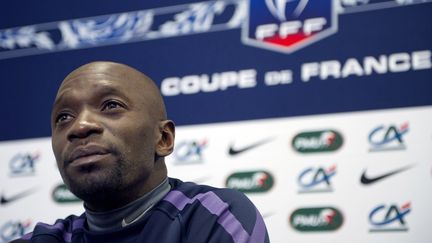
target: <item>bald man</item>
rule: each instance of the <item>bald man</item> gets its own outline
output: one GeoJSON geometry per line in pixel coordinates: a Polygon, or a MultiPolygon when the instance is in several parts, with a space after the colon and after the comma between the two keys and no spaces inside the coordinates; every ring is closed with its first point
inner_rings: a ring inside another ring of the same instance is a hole
{"type": "Polygon", "coordinates": [[[137,70],[123,64],[108,62],[93,62],[80,67],[68,75],[61,84],[54,102],[51,121],[52,129],[52,146],[61,176],[71,192],[84,201],[85,212],[80,216],[71,215],[64,219],[59,219],[52,225],[38,223],[32,232],[13,242],[41,242],[46,243],[69,242],[105,242],[152,242],[163,243],[186,242],[269,242],[268,234],[261,215],[251,202],[242,194],[234,190],[217,188],[185,182],[172,178],[168,178],[164,157],[170,154],[174,148],[175,127],[173,122],[167,118],[164,102],[158,89],[152,80],[137,70]]]}

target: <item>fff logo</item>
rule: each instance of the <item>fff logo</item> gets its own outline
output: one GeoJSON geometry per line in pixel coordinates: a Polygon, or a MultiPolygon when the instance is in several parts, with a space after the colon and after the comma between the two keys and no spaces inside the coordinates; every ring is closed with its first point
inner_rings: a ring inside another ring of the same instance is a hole
{"type": "Polygon", "coordinates": [[[248,16],[243,28],[242,39],[245,44],[282,52],[289,53],[293,52],[312,43],[316,42],[337,32],[337,14],[335,8],[335,4],[336,0],[249,0],[248,16]]]}
{"type": "Polygon", "coordinates": [[[381,125],[377,127],[372,130],[368,137],[369,142],[371,146],[370,150],[371,152],[375,151],[396,150],[401,150],[406,148],[405,144],[404,137],[409,131],[409,125],[407,121],[399,126],[392,125],[388,126],[381,125]]]}
{"type": "Polygon", "coordinates": [[[314,168],[310,167],[301,172],[298,178],[298,183],[300,187],[299,193],[314,192],[329,192],[333,190],[331,183],[332,178],[336,175],[336,164],[326,168],[322,167],[314,168]]]}
{"type": "Polygon", "coordinates": [[[408,229],[406,220],[406,216],[411,212],[411,206],[410,202],[408,202],[400,206],[395,204],[387,205],[383,204],[376,207],[370,212],[369,217],[369,221],[372,227],[369,232],[374,232],[397,231],[407,231],[408,229]]]}

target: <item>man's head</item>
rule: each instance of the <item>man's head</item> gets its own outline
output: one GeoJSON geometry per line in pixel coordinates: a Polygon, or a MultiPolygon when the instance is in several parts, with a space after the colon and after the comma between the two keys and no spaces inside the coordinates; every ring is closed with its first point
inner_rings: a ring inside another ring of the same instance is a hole
{"type": "Polygon", "coordinates": [[[51,120],[52,130],[52,146],[62,178],[71,191],[86,202],[87,206],[91,209],[100,211],[107,210],[122,206],[141,196],[159,184],[167,175],[164,157],[172,152],[174,141],[174,123],[166,118],[166,113],[162,98],[158,89],[151,79],[140,72],[126,65],[109,62],[94,62],[82,66],[75,70],[66,77],[59,88],[53,107],[51,120]]]}

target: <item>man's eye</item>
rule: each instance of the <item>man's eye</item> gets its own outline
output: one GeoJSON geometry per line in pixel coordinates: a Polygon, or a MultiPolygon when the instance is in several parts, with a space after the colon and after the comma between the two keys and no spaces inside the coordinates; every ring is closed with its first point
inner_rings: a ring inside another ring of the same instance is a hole
{"type": "Polygon", "coordinates": [[[64,114],[66,113],[63,114],[59,114],[56,118],[55,123],[58,124],[66,121],[70,119],[72,117],[68,114],[64,114]]]}
{"type": "Polygon", "coordinates": [[[112,101],[108,101],[104,103],[102,107],[102,111],[110,110],[115,109],[121,108],[124,107],[120,102],[114,101],[110,100],[112,101]]]}

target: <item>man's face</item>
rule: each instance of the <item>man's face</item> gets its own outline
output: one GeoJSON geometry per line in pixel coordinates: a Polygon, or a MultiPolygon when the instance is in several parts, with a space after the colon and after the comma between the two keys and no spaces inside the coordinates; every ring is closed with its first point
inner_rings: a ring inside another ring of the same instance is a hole
{"type": "Polygon", "coordinates": [[[154,105],[147,83],[140,79],[135,75],[129,75],[122,66],[113,66],[108,68],[88,68],[68,76],[59,89],[52,112],[52,145],[60,173],[70,190],[85,201],[97,200],[98,196],[102,198],[104,194],[116,193],[127,190],[131,193],[139,190],[154,170],[155,150],[157,139],[159,118],[155,117],[152,107],[154,105]]]}

